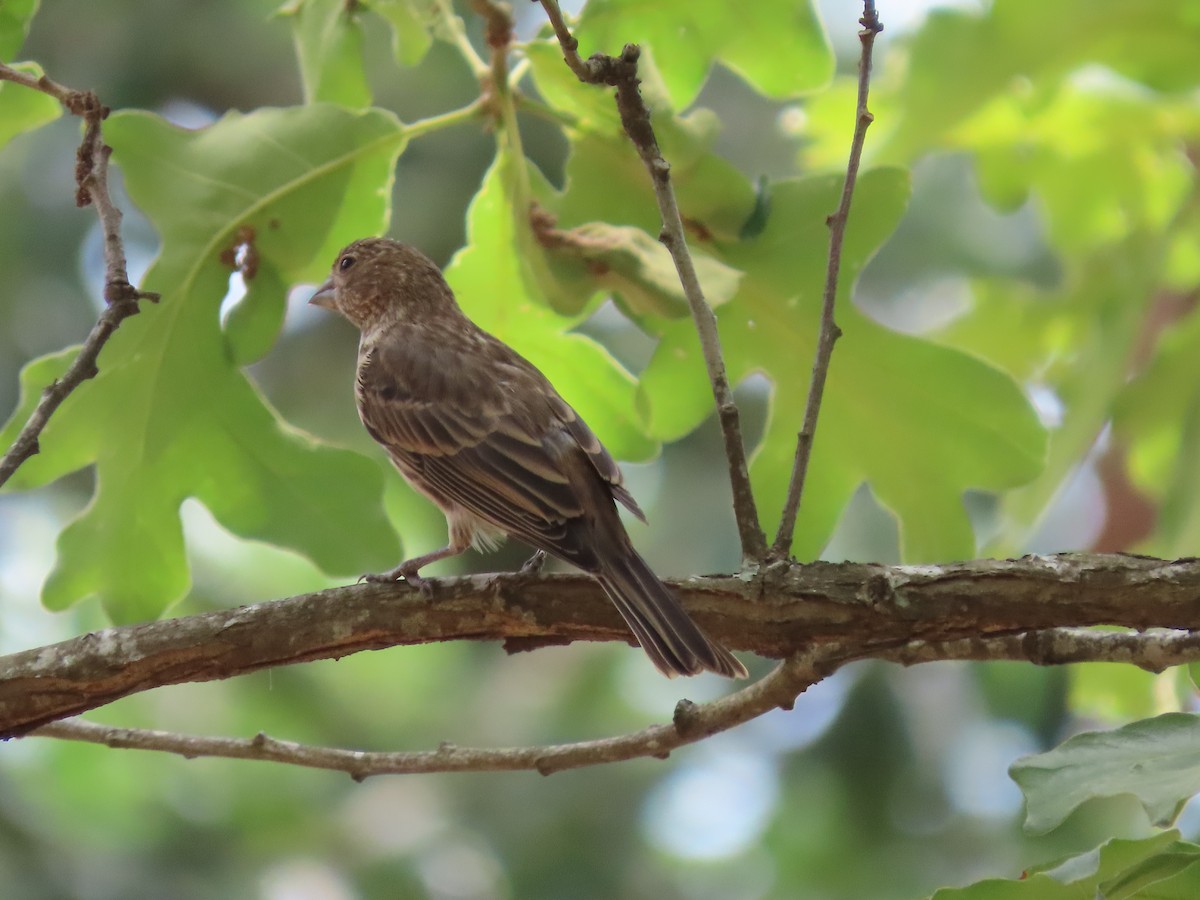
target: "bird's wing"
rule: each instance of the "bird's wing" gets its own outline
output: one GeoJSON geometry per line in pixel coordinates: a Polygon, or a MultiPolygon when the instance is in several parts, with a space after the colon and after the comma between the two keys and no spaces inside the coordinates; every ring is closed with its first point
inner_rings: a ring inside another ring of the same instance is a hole
{"type": "Polygon", "coordinates": [[[619,481],[619,469],[592,433],[533,366],[490,337],[473,347],[454,347],[452,340],[418,341],[410,335],[403,341],[382,341],[361,355],[357,386],[360,414],[371,435],[384,445],[403,471],[423,481],[434,495],[446,498],[518,538],[590,570],[594,564],[587,543],[576,536],[584,510],[580,478],[603,480],[610,496],[633,503],[619,481]]]}

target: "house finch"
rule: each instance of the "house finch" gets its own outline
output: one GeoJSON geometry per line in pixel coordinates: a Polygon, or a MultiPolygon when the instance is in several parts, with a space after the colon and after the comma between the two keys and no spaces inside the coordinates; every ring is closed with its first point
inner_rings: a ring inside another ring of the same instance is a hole
{"type": "Polygon", "coordinates": [[[710,670],[729,677],[746,677],[746,669],[728,651],[705,636],[630,543],[613,501],[618,501],[644,522],[644,515],[625,486],[618,466],[591,430],[531,363],[467,319],[435,264],[419,251],[391,239],[367,238],[348,245],[335,260],[330,278],[309,301],[340,313],[361,330],[355,391],[361,420],[372,437],[385,448],[406,481],[440,507],[448,521],[449,545],[366,580],[392,582],[402,576],[415,586],[425,586],[418,571],[429,563],[461,553],[471,546],[491,548],[506,534],[582,569],[597,579],[657,668],[669,677],[710,670]]]}

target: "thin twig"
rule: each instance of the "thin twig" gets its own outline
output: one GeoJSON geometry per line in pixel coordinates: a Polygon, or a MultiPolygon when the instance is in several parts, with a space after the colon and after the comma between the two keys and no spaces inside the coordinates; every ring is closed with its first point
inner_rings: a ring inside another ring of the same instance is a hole
{"type": "Polygon", "coordinates": [[[83,382],[98,375],[97,360],[102,348],[123,320],[139,311],[139,299],[158,300],[159,294],[138,291],[128,280],[126,260],[120,233],[121,213],[112,202],[108,189],[108,161],[112,150],[102,142],[102,123],[109,111],[91,91],[74,91],[44,76],[37,78],[0,64],[0,80],[7,80],[55,97],[70,112],[85,119],[85,134],[77,152],[76,173],[76,202],[78,206],[94,205],[102,228],[105,264],[104,310],[66,373],[43,391],[41,399],[18,436],[0,461],[0,485],[4,484],[25,460],[39,452],[39,437],[52,415],[71,392],[83,382]]]}
{"type": "Polygon", "coordinates": [[[841,665],[839,645],[827,645],[804,652],[782,663],[767,676],[735,693],[703,705],[680,700],[670,724],[655,724],[632,734],[567,744],[506,748],[471,748],[442,743],[437,750],[408,752],[368,752],[306,745],[271,738],[262,733],[251,739],[197,737],[158,731],[103,726],[80,719],[70,719],[42,727],[29,736],[88,741],[113,747],[163,751],[190,757],[207,756],[264,760],[308,767],[344,771],[359,781],[374,775],[446,772],[511,771],[525,770],[547,775],[560,771],[639,758],[666,759],[673,750],[730,729],[776,708],[790,709],[798,695],[841,665]]]}
{"type": "Polygon", "coordinates": [[[670,178],[670,167],[661,154],[650,120],[650,114],[639,91],[638,64],[641,49],[635,44],[627,44],[619,58],[597,54],[585,62],[577,53],[578,44],[566,25],[556,0],[541,0],[560,43],[566,64],[585,83],[610,85],[616,88],[616,103],[626,132],[634,144],[650,175],[663,224],[659,238],[671,254],[697,329],[722,431],[730,475],[734,507],[744,563],[757,563],[765,557],[767,548],[750,482],[738,411],[728,379],[722,352],[716,317],[705,298],[687,245],[685,232],[670,178]]]}
{"type": "Polygon", "coordinates": [[[666,759],[673,750],[724,732],[777,708],[790,709],[798,695],[848,662],[870,656],[907,665],[946,660],[1025,661],[1046,666],[1092,661],[1123,662],[1154,672],[1200,660],[1200,633],[1181,631],[1138,633],[1056,628],[987,638],[973,637],[944,642],[913,640],[897,645],[833,643],[809,648],[788,659],[761,680],[719,700],[702,704],[680,701],[670,724],[657,724],[627,735],[558,745],[505,748],[473,748],[444,743],[433,751],[371,752],[308,745],[272,738],[262,733],[250,739],[203,737],[160,731],[108,726],[73,718],[46,725],[28,735],[96,743],[115,748],[175,753],[186,758],[211,757],[257,760],[345,772],[358,781],[377,775],[445,772],[536,771],[544,775],[570,769],[644,758],[666,759]]]}
{"type": "Polygon", "coordinates": [[[874,119],[867,106],[874,40],[883,27],[879,20],[873,0],[864,0],[864,15],[859,21],[863,27],[859,34],[861,49],[855,126],[840,203],[835,213],[829,217],[830,240],[819,335],[802,426],[798,434],[794,463],[777,534],[771,553],[775,559],[784,559],[789,555],[812,450],[817,422],[834,344],[841,334],[834,315],[843,241],[867,129],[874,119]]]}

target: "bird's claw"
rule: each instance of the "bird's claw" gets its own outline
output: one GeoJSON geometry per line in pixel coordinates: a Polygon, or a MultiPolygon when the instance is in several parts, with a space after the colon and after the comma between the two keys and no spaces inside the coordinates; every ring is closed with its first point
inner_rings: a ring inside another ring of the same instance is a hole
{"type": "Polygon", "coordinates": [[[421,577],[415,573],[407,573],[399,569],[395,569],[384,573],[367,573],[359,576],[358,583],[387,584],[392,584],[402,579],[411,586],[419,591],[423,597],[427,599],[431,597],[433,592],[433,582],[429,579],[421,577]]]}
{"type": "Polygon", "coordinates": [[[541,550],[537,550],[519,569],[520,574],[534,575],[540,573],[544,565],[546,557],[546,553],[541,550]]]}

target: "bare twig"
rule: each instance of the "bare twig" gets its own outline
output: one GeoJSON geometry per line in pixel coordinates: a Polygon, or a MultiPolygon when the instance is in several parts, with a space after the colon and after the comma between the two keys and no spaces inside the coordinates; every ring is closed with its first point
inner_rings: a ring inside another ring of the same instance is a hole
{"type": "Polygon", "coordinates": [[[41,399],[18,436],[0,461],[0,485],[4,484],[25,460],[39,452],[39,436],[53,414],[69,394],[84,381],[98,375],[97,360],[102,348],[123,320],[139,311],[138,300],[158,301],[159,295],[138,290],[129,283],[124,250],[120,235],[121,212],[112,204],[107,184],[110,149],[102,141],[102,123],[109,111],[92,91],[74,91],[44,76],[36,78],[0,63],[0,78],[40,91],[58,99],[68,111],[85,119],[85,134],[77,152],[76,173],[76,201],[79,206],[94,205],[101,224],[106,265],[104,295],[106,307],[65,374],[44,390],[41,399]]]}
{"type": "Polygon", "coordinates": [[[263,760],[346,772],[358,781],[374,775],[444,772],[529,770],[548,775],[562,770],[648,757],[665,759],[673,750],[730,729],[778,707],[790,709],[798,695],[838,667],[841,647],[826,644],[788,659],[767,676],[737,692],[713,702],[696,704],[683,699],[676,707],[672,723],[653,725],[632,734],[575,743],[534,747],[496,748],[471,748],[442,743],[437,750],[409,752],[367,752],[305,745],[274,739],[261,733],[252,739],[208,738],[145,730],[116,728],[73,719],[45,726],[30,735],[96,742],[112,747],[165,751],[189,757],[208,756],[263,760]]]}
{"type": "MultiPolygon", "coordinates": [[[[515,651],[575,641],[630,641],[629,631],[596,583],[585,575],[479,575],[437,581],[433,603],[405,584],[347,586],[251,606],[138,625],[111,628],[55,644],[0,657],[0,738],[11,737],[156,686],[226,678],[270,667],[340,657],[368,649],[451,640],[494,640],[515,651]]],[[[941,566],[892,567],[870,564],[780,565],[754,577],[690,578],[674,586],[686,609],[713,638],[730,647],[784,659],[817,645],[840,644],[851,654],[880,656],[883,650],[922,640],[937,654],[947,642],[988,639],[1047,629],[1101,624],[1200,630],[1200,560],[1163,561],[1138,557],[1088,554],[1008,560],[984,560],[941,566]]]]}
{"type": "Polygon", "coordinates": [[[670,251],[697,329],[721,427],[730,474],[734,508],[744,563],[757,563],[765,557],[767,548],[750,482],[738,411],[726,373],[715,314],[706,301],[688,249],[683,224],[670,179],[670,167],[661,154],[650,120],[650,114],[639,91],[638,64],[640,50],[636,44],[626,45],[620,57],[594,55],[586,62],[579,57],[577,40],[570,34],[556,0],[541,0],[563,50],[565,62],[580,79],[586,83],[610,85],[616,88],[616,103],[626,132],[634,144],[650,175],[663,224],[659,239],[670,251]]]}
{"type": "Polygon", "coordinates": [[[864,0],[864,9],[859,36],[861,44],[856,119],[846,174],[839,206],[827,221],[830,231],[830,242],[819,334],[802,426],[798,434],[794,463],[776,538],[771,551],[773,558],[784,559],[789,555],[812,450],[817,422],[834,344],[842,334],[834,319],[834,313],[843,241],[867,129],[874,119],[867,106],[874,40],[876,35],[883,30],[872,0],[864,0]]]}
{"type": "Polygon", "coordinates": [[[409,752],[372,752],[306,745],[260,734],[250,739],[202,737],[168,732],[101,725],[76,718],[45,725],[28,736],[92,742],[114,748],[169,752],[189,758],[210,757],[259,760],[345,772],[358,781],[377,775],[396,774],[529,770],[546,775],[565,770],[642,758],[666,759],[673,750],[731,729],[776,708],[790,709],[798,695],[848,662],[868,655],[906,665],[945,660],[1026,661],[1041,665],[1057,665],[1090,661],[1126,662],[1154,672],[1200,659],[1200,634],[1178,631],[1142,633],[1099,632],[1085,629],[1059,628],[987,638],[974,637],[945,642],[914,640],[897,646],[827,643],[797,653],[759,681],[719,700],[701,704],[679,701],[671,724],[657,724],[627,735],[559,745],[504,748],[472,748],[443,743],[436,750],[409,752]]]}

